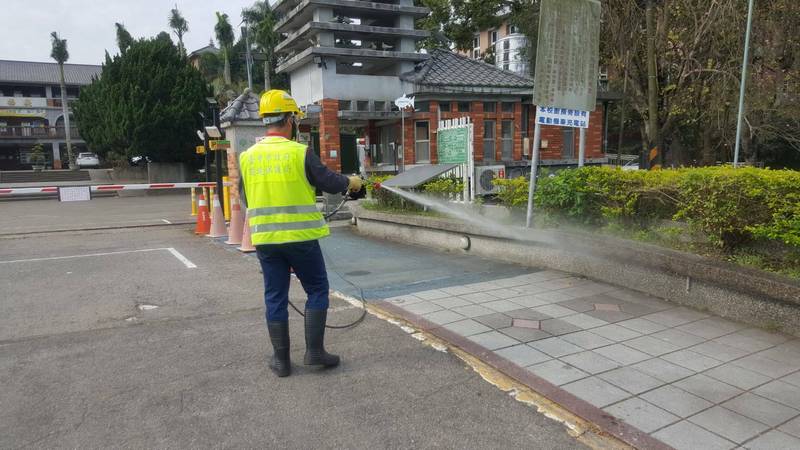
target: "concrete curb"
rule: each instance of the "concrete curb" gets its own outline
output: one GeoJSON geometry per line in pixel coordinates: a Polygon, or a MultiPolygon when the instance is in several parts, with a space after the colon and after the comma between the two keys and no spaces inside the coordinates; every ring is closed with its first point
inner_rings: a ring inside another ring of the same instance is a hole
{"type": "MultiPolygon", "coordinates": [[[[600,429],[593,431],[599,435],[606,434],[619,441],[635,448],[658,450],[669,450],[671,447],[630,425],[621,421],[602,410],[537,376],[523,368],[470,340],[421,317],[389,303],[382,302],[378,303],[369,303],[367,307],[370,312],[389,317],[394,320],[404,321],[420,331],[427,333],[457,348],[490,366],[578,417],[600,429]]],[[[348,301],[348,296],[333,290],[330,295],[348,301]]]]}
{"type": "Polygon", "coordinates": [[[524,241],[498,237],[490,231],[444,218],[407,215],[397,215],[354,208],[359,233],[379,238],[437,248],[448,251],[469,252],[477,255],[534,267],[547,267],[622,286],[731,319],[800,336],[800,283],[789,278],[681,252],[617,238],[553,230],[537,230],[524,241]],[[464,250],[463,238],[467,238],[468,250],[464,250]]]}

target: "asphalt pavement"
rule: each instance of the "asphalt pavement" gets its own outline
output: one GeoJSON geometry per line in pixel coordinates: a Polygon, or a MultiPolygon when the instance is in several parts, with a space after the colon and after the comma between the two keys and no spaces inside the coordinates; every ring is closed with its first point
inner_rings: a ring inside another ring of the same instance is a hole
{"type": "MultiPolygon", "coordinates": [[[[254,258],[192,234],[190,226],[141,227],[49,233],[39,217],[61,218],[48,222],[51,231],[99,222],[139,226],[140,215],[125,216],[132,205],[153,220],[169,210],[161,197],[137,199],[98,199],[77,208],[56,203],[58,211],[39,210],[46,201],[0,203],[0,226],[32,227],[43,233],[0,236],[0,401],[0,448],[81,448],[85,447],[174,448],[222,447],[345,448],[581,448],[563,427],[489,384],[456,357],[424,345],[397,326],[371,316],[355,329],[328,332],[328,348],[344,357],[342,366],[324,373],[298,365],[304,348],[301,317],[291,312],[292,355],[296,365],[292,377],[277,380],[267,369],[269,346],[264,324],[261,281],[254,258]],[[10,219],[8,205],[17,206],[10,219]],[[120,214],[106,220],[111,209],[120,214]]],[[[361,312],[345,302],[333,301],[330,321],[344,324],[361,312]]],[[[302,304],[302,289],[293,285],[291,297],[302,304]]],[[[180,210],[167,217],[188,218],[180,210]]]]}

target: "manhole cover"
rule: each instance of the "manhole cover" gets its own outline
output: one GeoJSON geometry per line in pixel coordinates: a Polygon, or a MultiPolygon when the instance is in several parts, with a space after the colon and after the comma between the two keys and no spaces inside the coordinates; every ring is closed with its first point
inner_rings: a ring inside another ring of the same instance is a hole
{"type": "Polygon", "coordinates": [[[348,276],[361,276],[368,275],[372,272],[361,270],[356,270],[358,271],[352,271],[345,274],[348,276]]]}

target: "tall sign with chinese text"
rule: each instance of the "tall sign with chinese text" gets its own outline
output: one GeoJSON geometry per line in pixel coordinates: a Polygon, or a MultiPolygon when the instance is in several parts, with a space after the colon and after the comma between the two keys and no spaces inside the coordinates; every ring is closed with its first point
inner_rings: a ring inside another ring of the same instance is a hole
{"type": "Polygon", "coordinates": [[[535,105],[586,111],[594,111],[596,103],[599,53],[599,40],[601,5],[598,0],[542,0],[540,11],[533,101],[535,105]]]}

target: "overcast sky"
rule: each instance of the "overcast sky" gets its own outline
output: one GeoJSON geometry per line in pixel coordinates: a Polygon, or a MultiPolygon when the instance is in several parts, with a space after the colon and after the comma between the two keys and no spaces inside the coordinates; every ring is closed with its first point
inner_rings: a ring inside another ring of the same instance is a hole
{"type": "MultiPolygon", "coordinates": [[[[50,32],[55,31],[68,40],[69,63],[102,64],[105,50],[112,54],[117,52],[114,22],[122,22],[135,38],[154,36],[161,31],[170,31],[167,22],[170,11],[176,3],[188,22],[189,30],[184,39],[188,52],[204,46],[214,34],[213,27],[216,22],[215,11],[227,13],[239,37],[240,10],[253,4],[253,0],[39,0],[0,0],[0,14],[3,18],[0,42],[0,59],[31,61],[50,61],[50,32]]],[[[177,38],[171,34],[176,43],[177,38]]]]}

